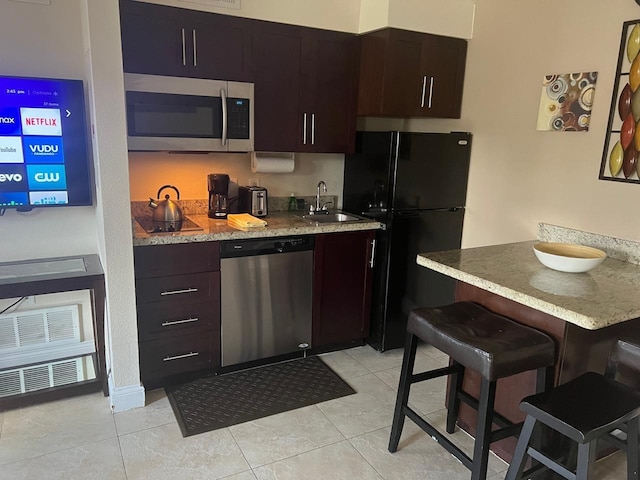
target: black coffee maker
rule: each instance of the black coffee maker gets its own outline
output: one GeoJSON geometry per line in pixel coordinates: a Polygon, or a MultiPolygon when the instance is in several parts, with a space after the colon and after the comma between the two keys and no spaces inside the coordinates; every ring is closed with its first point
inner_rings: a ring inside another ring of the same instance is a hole
{"type": "Polygon", "coordinates": [[[208,211],[208,217],[215,219],[226,219],[228,211],[228,195],[230,178],[228,174],[213,173],[208,175],[207,179],[208,181],[209,200],[208,211]]]}

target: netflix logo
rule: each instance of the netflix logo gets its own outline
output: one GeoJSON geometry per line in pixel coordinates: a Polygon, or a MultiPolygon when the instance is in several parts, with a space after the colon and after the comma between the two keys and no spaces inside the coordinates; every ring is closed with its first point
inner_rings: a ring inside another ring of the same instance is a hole
{"type": "Polygon", "coordinates": [[[32,108],[26,108],[20,108],[22,131],[23,135],[62,136],[60,109],[32,108]]]}

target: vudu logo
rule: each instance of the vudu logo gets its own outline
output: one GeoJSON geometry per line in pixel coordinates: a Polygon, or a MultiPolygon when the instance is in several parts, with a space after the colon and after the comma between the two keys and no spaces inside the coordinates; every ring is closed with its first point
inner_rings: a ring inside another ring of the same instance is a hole
{"type": "Polygon", "coordinates": [[[63,146],[62,141],[62,137],[30,136],[23,137],[23,147],[25,163],[30,164],[37,163],[56,164],[64,162],[63,146]]]}
{"type": "Polygon", "coordinates": [[[31,165],[27,164],[27,172],[29,188],[32,190],[66,190],[66,177],[63,165],[31,165]]]}

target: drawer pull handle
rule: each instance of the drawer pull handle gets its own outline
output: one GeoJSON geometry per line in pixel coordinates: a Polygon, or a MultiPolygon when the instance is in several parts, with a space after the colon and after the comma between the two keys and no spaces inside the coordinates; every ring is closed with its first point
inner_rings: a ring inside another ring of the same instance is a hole
{"type": "Polygon", "coordinates": [[[168,361],[172,361],[174,360],[187,358],[197,356],[199,355],[199,352],[191,352],[187,354],[178,355],[174,356],[170,356],[163,358],[163,361],[167,362],[168,361]]]}
{"type": "Polygon", "coordinates": [[[172,295],[176,294],[193,293],[198,291],[198,289],[196,288],[187,288],[187,289],[168,291],[164,291],[159,294],[162,296],[172,295]]]}
{"type": "Polygon", "coordinates": [[[190,318],[181,320],[171,321],[166,321],[161,324],[162,327],[187,323],[196,322],[200,319],[196,317],[194,318],[190,318]]]}

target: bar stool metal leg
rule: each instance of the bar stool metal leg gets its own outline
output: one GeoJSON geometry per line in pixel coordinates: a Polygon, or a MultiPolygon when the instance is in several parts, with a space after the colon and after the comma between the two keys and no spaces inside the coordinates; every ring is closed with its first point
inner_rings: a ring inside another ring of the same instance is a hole
{"type": "Polygon", "coordinates": [[[411,384],[411,376],[413,372],[418,341],[418,337],[408,332],[406,337],[403,361],[394,414],[388,450],[392,453],[396,452],[404,423],[404,408],[407,406],[411,384]]]}
{"type": "Polygon", "coordinates": [[[639,463],[639,440],[640,418],[637,417],[627,422],[627,470],[628,479],[635,480],[640,480],[639,463]]]}
{"type": "Polygon", "coordinates": [[[496,382],[483,378],[481,382],[481,386],[478,410],[478,416],[473,458],[473,466],[471,480],[484,480],[486,476],[488,461],[493,414],[493,407],[495,398],[496,386],[496,382]]]}
{"type": "Polygon", "coordinates": [[[451,365],[455,367],[455,371],[450,376],[450,386],[448,394],[447,409],[447,416],[446,429],[447,433],[454,433],[457,420],[460,408],[460,398],[458,394],[462,389],[465,370],[463,366],[453,359],[451,365]]]}

